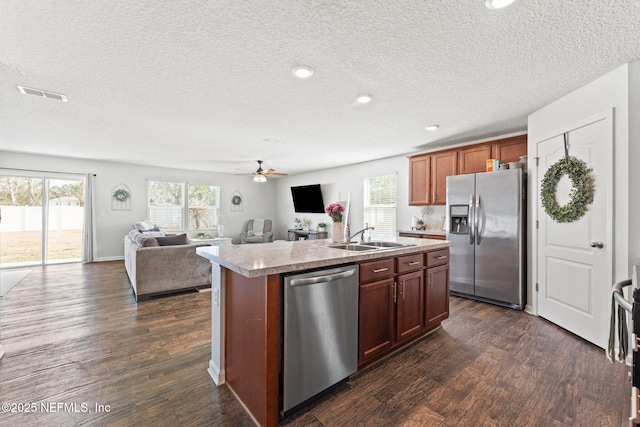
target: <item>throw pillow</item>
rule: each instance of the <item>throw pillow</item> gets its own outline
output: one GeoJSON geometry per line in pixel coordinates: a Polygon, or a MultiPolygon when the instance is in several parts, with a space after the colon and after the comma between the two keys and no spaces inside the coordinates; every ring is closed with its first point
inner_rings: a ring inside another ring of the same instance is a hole
{"type": "Polygon", "coordinates": [[[254,235],[254,231],[252,230],[248,230],[247,233],[247,237],[253,237],[254,235]]]}
{"type": "Polygon", "coordinates": [[[142,235],[143,234],[150,237],[163,237],[165,236],[165,232],[163,231],[142,231],[142,235]]]}
{"type": "Polygon", "coordinates": [[[263,237],[263,234],[265,234],[261,231],[253,231],[253,235],[257,237],[263,237]]]}
{"type": "Polygon", "coordinates": [[[160,246],[179,245],[185,245],[190,243],[186,234],[181,234],[177,235],[160,237],[155,238],[160,246]]]}
{"type": "Polygon", "coordinates": [[[134,228],[141,232],[143,232],[154,231],[152,232],[162,231],[160,227],[156,224],[146,221],[141,221],[136,223],[135,222],[134,228]]]}
{"type": "Polygon", "coordinates": [[[141,233],[138,233],[135,237],[134,239],[137,244],[142,247],[154,247],[159,246],[159,242],[153,237],[147,236],[141,233]]]}

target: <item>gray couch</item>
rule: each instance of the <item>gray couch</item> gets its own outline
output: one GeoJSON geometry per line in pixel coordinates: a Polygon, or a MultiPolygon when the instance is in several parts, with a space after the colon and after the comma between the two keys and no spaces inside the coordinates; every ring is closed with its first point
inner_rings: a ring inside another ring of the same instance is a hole
{"type": "Polygon", "coordinates": [[[254,220],[249,220],[247,224],[247,230],[240,233],[240,244],[253,243],[262,243],[273,242],[274,238],[274,234],[272,231],[272,221],[269,219],[262,220],[262,227],[257,230],[255,228],[254,220]]]}
{"type": "Polygon", "coordinates": [[[211,266],[208,260],[196,254],[197,245],[189,244],[186,237],[178,236],[156,237],[146,235],[137,230],[133,230],[124,238],[124,245],[125,267],[130,280],[133,291],[138,302],[150,296],[160,294],[201,287],[211,287],[211,266]],[[159,240],[169,244],[164,246],[159,244],[159,240]],[[175,244],[184,242],[188,244],[175,244]]]}

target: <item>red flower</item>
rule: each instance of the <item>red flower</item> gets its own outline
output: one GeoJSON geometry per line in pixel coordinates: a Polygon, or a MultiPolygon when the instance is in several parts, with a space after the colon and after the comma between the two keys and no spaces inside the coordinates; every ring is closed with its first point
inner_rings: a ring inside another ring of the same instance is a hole
{"type": "Polygon", "coordinates": [[[342,222],[343,214],[344,210],[345,210],[344,206],[338,203],[334,203],[329,205],[325,208],[325,212],[329,215],[333,222],[342,222]]]}

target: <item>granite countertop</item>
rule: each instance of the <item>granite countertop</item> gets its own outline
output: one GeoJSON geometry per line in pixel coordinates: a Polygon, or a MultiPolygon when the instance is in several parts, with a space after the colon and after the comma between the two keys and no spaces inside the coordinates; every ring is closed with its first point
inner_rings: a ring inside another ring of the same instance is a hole
{"type": "Polygon", "coordinates": [[[429,235],[446,236],[446,232],[441,230],[442,229],[432,229],[420,230],[406,229],[404,230],[398,230],[398,232],[407,233],[412,233],[416,234],[429,235]]]}
{"type": "Polygon", "coordinates": [[[277,241],[269,243],[217,246],[204,246],[196,248],[196,253],[224,267],[249,278],[298,271],[347,263],[364,261],[395,256],[423,252],[430,250],[446,248],[454,244],[449,241],[415,238],[398,237],[389,241],[413,245],[397,248],[363,252],[348,251],[329,247],[335,243],[328,239],[296,241],[277,241]]]}

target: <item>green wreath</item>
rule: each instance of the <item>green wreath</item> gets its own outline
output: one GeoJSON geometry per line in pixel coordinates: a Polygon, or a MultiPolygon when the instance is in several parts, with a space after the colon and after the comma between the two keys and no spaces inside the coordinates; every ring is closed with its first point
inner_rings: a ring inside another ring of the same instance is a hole
{"type": "Polygon", "coordinates": [[[123,202],[127,200],[130,196],[129,192],[126,190],[121,188],[114,191],[113,196],[114,199],[118,201],[123,202]]]}
{"type": "Polygon", "coordinates": [[[242,200],[241,196],[235,195],[231,197],[231,203],[236,206],[241,204],[242,200]]]}
{"type": "Polygon", "coordinates": [[[556,222],[560,223],[567,222],[572,222],[581,218],[586,212],[589,205],[593,202],[595,189],[593,179],[590,173],[591,171],[585,162],[574,157],[565,157],[553,164],[546,172],[542,180],[541,187],[541,201],[546,213],[556,222]],[[564,174],[568,176],[572,183],[572,188],[569,195],[570,200],[565,206],[559,206],[556,197],[556,186],[564,174]]]}

